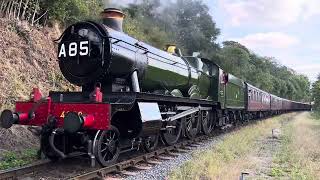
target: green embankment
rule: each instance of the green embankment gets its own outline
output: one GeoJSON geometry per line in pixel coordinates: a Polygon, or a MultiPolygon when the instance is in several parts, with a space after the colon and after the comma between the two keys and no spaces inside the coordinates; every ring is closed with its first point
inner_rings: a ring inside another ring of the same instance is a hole
{"type": "Polygon", "coordinates": [[[320,120],[313,117],[307,112],[301,113],[294,113],[283,115],[258,122],[226,135],[227,136],[210,150],[193,155],[193,159],[171,173],[170,179],[238,179],[242,172],[248,172],[247,179],[263,179],[267,178],[284,179],[317,179],[320,175],[319,169],[320,165],[320,120]]]}

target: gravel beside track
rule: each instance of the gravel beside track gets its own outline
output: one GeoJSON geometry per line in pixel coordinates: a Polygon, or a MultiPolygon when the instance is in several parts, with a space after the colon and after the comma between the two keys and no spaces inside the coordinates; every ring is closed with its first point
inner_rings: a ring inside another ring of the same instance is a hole
{"type": "Polygon", "coordinates": [[[156,165],[150,169],[148,170],[142,171],[138,171],[136,175],[134,176],[129,176],[124,179],[131,180],[137,180],[135,179],[144,180],[162,180],[166,179],[170,172],[177,168],[178,168],[186,162],[192,159],[192,154],[211,149],[212,147],[223,140],[225,136],[225,134],[221,134],[221,135],[210,137],[209,139],[202,141],[198,147],[193,147],[191,151],[190,149],[188,152],[183,153],[179,153],[179,155],[170,160],[161,160],[164,161],[160,164],[156,165]]]}

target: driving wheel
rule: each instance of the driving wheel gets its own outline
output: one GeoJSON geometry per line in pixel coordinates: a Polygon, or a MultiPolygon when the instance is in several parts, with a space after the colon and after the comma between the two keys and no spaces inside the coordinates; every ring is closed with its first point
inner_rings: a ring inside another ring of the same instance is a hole
{"type": "Polygon", "coordinates": [[[197,135],[199,128],[200,122],[199,118],[200,120],[200,113],[199,111],[197,112],[187,116],[183,119],[185,119],[185,134],[188,139],[193,139],[197,135]]]}
{"type": "Polygon", "coordinates": [[[205,135],[209,135],[212,131],[214,126],[214,123],[215,113],[210,111],[201,111],[201,123],[202,131],[205,135]]]}
{"type": "Polygon", "coordinates": [[[113,126],[108,130],[100,131],[98,131],[95,137],[94,144],[94,152],[95,156],[100,164],[103,166],[107,166],[115,162],[118,158],[120,153],[119,140],[119,132],[117,128],[113,126]]]}
{"type": "Polygon", "coordinates": [[[182,129],[182,120],[180,119],[172,121],[170,121],[166,122],[164,128],[163,126],[164,130],[161,131],[161,137],[163,141],[166,145],[172,145],[176,143],[179,139],[181,135],[182,129]]]}
{"type": "Polygon", "coordinates": [[[158,144],[159,134],[155,134],[157,135],[152,135],[144,138],[143,143],[143,147],[146,152],[151,152],[155,150],[158,144]]]}

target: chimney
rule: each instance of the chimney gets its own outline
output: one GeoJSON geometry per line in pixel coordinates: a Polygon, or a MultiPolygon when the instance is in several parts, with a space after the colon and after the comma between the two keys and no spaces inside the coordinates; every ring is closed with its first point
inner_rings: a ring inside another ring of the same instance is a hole
{"type": "Polygon", "coordinates": [[[122,26],[125,15],[120,9],[114,8],[106,8],[108,9],[103,9],[105,10],[101,13],[102,21],[103,19],[103,24],[117,31],[123,32],[122,26]]]}

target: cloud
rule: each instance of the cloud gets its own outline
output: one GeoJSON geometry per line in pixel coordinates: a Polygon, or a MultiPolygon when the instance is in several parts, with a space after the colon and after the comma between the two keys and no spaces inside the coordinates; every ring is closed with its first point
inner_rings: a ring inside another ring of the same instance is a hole
{"type": "Polygon", "coordinates": [[[244,45],[250,49],[255,50],[262,48],[267,48],[282,49],[290,47],[295,45],[299,43],[299,39],[295,37],[279,32],[268,32],[266,33],[260,33],[250,34],[241,38],[230,38],[231,40],[236,41],[244,45]]]}
{"type": "Polygon", "coordinates": [[[304,20],[308,19],[315,15],[319,15],[320,1],[318,0],[256,0],[252,1],[244,0],[220,0],[219,5],[227,14],[230,19],[231,25],[237,26],[243,24],[251,23],[256,24],[273,26],[274,25],[281,25],[283,26],[297,22],[301,18],[304,20]]]}
{"type": "Polygon", "coordinates": [[[317,79],[317,75],[320,74],[319,69],[320,69],[320,65],[319,63],[316,63],[312,64],[296,66],[295,69],[297,72],[307,75],[311,81],[311,82],[315,82],[317,79]]]}
{"type": "Polygon", "coordinates": [[[268,32],[266,33],[260,33],[250,34],[240,38],[231,38],[227,40],[233,40],[238,42],[244,45],[248,48],[259,54],[259,55],[273,57],[281,64],[285,65],[290,68],[294,69],[297,73],[306,75],[313,83],[315,80],[320,68],[320,64],[317,59],[311,58],[313,54],[306,56],[298,51],[302,49],[297,46],[301,41],[297,38],[284,33],[278,32],[268,32]]]}

